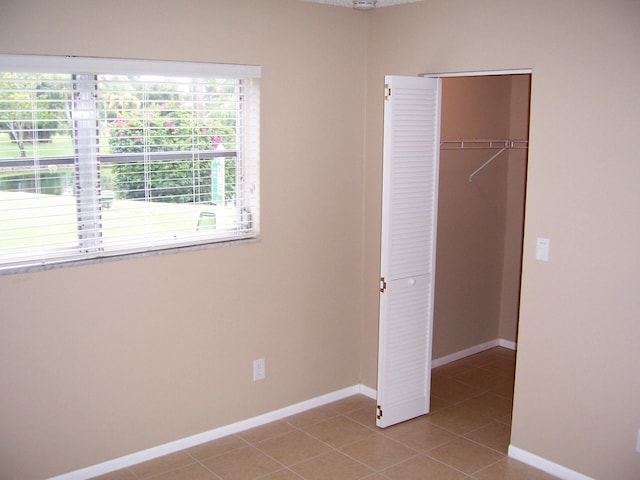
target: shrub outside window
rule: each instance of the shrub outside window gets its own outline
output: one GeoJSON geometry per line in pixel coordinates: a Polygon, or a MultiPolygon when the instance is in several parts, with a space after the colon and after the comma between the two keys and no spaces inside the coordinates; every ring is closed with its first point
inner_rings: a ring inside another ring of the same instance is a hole
{"type": "Polygon", "coordinates": [[[7,271],[130,254],[255,238],[259,227],[259,185],[258,178],[259,116],[258,82],[260,67],[231,65],[2,55],[0,71],[0,270],[7,271]]]}

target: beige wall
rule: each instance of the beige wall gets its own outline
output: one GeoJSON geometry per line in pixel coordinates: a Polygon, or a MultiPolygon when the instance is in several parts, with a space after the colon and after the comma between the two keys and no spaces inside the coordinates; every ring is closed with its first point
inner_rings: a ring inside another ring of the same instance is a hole
{"type": "Polygon", "coordinates": [[[376,287],[379,248],[382,109],[380,94],[384,74],[533,68],[523,272],[512,439],[512,445],[594,478],[623,480],[636,477],[640,467],[640,455],[634,451],[640,419],[640,383],[638,379],[640,325],[637,287],[640,283],[640,267],[636,251],[640,241],[640,226],[636,220],[640,201],[637,127],[640,123],[640,96],[636,95],[640,76],[640,57],[636,55],[640,41],[640,5],[637,1],[563,0],[513,1],[429,0],[375,11],[369,15],[368,36],[367,122],[363,304],[363,380],[375,385],[376,347],[377,296],[376,287]],[[535,237],[551,238],[551,255],[549,263],[535,261],[535,237]]]}
{"type": "Polygon", "coordinates": [[[90,1],[39,1],[2,2],[0,18],[0,53],[77,55],[261,64],[262,160],[262,236],[258,242],[239,246],[0,277],[0,479],[29,480],[63,473],[189,436],[359,383],[359,354],[362,235],[363,136],[366,17],[359,12],[289,0],[90,1]],[[266,381],[252,382],[252,359],[266,357],[266,381]]]}
{"type": "Polygon", "coordinates": [[[640,117],[639,76],[640,6],[637,1],[556,0],[520,1],[431,0],[367,13],[288,0],[137,1],[26,0],[1,4],[0,51],[6,53],[65,54],[262,64],[262,240],[248,245],[0,278],[0,477],[23,480],[61,473],[203,431],[356,383],[376,384],[382,125],[381,89],[384,75],[529,67],[533,68],[531,126],[519,343],[512,444],[594,478],[629,479],[640,469],[634,438],[640,423],[640,385],[637,381],[640,267],[634,250],[640,244],[637,133],[640,117]],[[536,236],[551,238],[551,262],[534,261],[536,236]],[[251,359],[267,357],[267,381],[251,383],[251,359]]]}

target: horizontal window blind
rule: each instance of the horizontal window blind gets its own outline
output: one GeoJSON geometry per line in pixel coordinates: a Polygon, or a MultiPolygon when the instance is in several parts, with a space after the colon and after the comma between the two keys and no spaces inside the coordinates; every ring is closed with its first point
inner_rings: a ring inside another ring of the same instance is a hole
{"type": "MultiPolygon", "coordinates": [[[[259,216],[258,193],[259,107],[257,78],[181,75],[174,61],[163,76],[158,62],[152,62],[153,74],[114,73],[77,71],[57,73],[0,71],[0,268],[5,269],[157,250],[253,237],[258,234],[259,216]]],[[[136,71],[143,70],[144,62],[136,62],[136,71]]],[[[28,62],[21,56],[16,69],[28,62]]],[[[91,65],[98,68],[101,63],[91,58],[91,65]]],[[[198,70],[188,63],[188,72],[198,70]]],[[[260,73],[250,66],[248,73],[260,73]]],[[[109,60],[104,66],[118,65],[109,60]]]]}

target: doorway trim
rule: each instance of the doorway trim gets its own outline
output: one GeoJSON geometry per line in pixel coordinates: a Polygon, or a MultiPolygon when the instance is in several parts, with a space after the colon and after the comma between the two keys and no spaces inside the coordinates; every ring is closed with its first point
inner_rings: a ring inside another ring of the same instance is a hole
{"type": "Polygon", "coordinates": [[[480,76],[497,76],[506,75],[529,74],[533,73],[533,68],[524,68],[522,69],[489,70],[485,71],[472,71],[452,72],[430,73],[422,73],[417,75],[420,77],[431,77],[438,78],[457,77],[480,76]]]}

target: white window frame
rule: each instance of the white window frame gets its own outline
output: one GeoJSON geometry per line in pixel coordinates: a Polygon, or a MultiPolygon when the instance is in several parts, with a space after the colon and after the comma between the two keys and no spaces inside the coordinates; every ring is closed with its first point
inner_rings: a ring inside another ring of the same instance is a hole
{"type": "MultiPolygon", "coordinates": [[[[238,167],[244,169],[247,163],[251,163],[250,171],[244,172],[236,187],[243,195],[251,195],[253,208],[250,213],[250,227],[233,238],[222,235],[216,235],[200,240],[191,239],[182,243],[157,245],[149,244],[143,247],[121,248],[105,251],[99,248],[85,248],[85,246],[95,246],[97,239],[79,232],[79,253],[48,258],[42,255],[32,259],[21,258],[15,261],[0,259],[0,274],[13,273],[53,268],[59,266],[102,261],[106,259],[172,252],[185,249],[221,246],[257,238],[259,234],[260,215],[259,204],[259,81],[262,68],[254,65],[244,65],[119,59],[86,57],[67,57],[0,54],[0,71],[7,72],[60,74],[74,74],[80,90],[76,97],[81,102],[91,103],[94,75],[104,74],[113,75],[148,75],[190,77],[230,78],[244,81],[247,86],[243,103],[246,111],[241,128],[245,130],[242,145],[238,145],[236,155],[238,167]],[[86,89],[82,90],[85,79],[86,89]]],[[[94,145],[88,147],[95,162],[93,168],[97,170],[101,156],[94,145]]],[[[87,202],[100,203],[100,191],[96,192],[87,202]]],[[[81,231],[82,218],[85,212],[78,211],[78,226],[81,231]]],[[[98,185],[90,185],[85,191],[93,192],[98,185]]],[[[237,215],[246,217],[247,213],[244,208],[237,215]]],[[[85,218],[91,218],[93,212],[87,212],[85,218]]],[[[96,231],[92,226],[89,231],[96,231]]]]}

